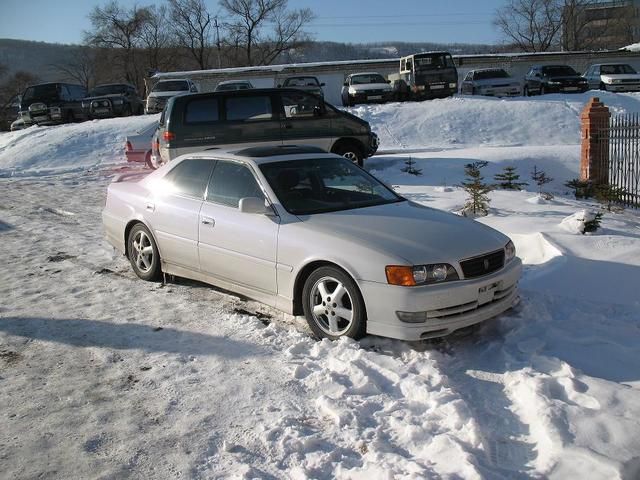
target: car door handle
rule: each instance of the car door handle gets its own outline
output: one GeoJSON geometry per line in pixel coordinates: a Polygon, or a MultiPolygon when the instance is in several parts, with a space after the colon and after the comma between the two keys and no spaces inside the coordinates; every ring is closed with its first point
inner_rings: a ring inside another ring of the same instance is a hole
{"type": "Polygon", "coordinates": [[[201,217],[201,223],[204,225],[209,225],[213,226],[215,225],[215,221],[213,218],[207,217],[201,217]]]}
{"type": "Polygon", "coordinates": [[[155,204],[153,203],[147,203],[146,206],[146,210],[149,211],[153,212],[155,209],[155,204]]]}

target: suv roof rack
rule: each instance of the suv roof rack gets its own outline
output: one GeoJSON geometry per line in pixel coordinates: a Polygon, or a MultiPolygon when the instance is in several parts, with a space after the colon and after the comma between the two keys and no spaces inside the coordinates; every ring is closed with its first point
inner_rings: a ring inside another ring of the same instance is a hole
{"type": "Polygon", "coordinates": [[[258,158],[282,155],[304,154],[321,153],[327,153],[326,151],[318,147],[305,145],[284,145],[280,146],[265,146],[251,147],[233,152],[236,155],[254,158],[258,158]]]}

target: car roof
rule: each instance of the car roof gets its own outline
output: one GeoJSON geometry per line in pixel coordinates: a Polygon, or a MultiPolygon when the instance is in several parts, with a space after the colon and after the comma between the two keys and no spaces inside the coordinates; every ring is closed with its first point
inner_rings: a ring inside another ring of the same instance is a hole
{"type": "Polygon", "coordinates": [[[250,84],[250,81],[248,80],[226,80],[228,81],[223,81],[218,83],[218,85],[238,84],[250,84]]]}
{"type": "Polygon", "coordinates": [[[382,75],[378,72],[368,71],[366,72],[359,72],[350,74],[349,76],[366,75],[382,75]]]}
{"type": "Polygon", "coordinates": [[[493,68],[485,68],[470,70],[470,72],[482,72],[505,71],[506,73],[506,69],[497,67],[493,68]]]}
{"type": "Polygon", "coordinates": [[[118,82],[114,83],[107,83],[95,85],[93,88],[101,87],[106,86],[125,86],[135,88],[132,84],[124,82],[118,82]]]}
{"type": "Polygon", "coordinates": [[[184,155],[179,158],[188,158],[199,159],[226,160],[239,160],[257,165],[281,161],[293,161],[322,158],[343,158],[335,154],[327,152],[317,147],[306,145],[284,145],[278,146],[253,147],[237,150],[223,150],[213,149],[184,155]]]}
{"type": "Polygon", "coordinates": [[[593,66],[611,66],[626,65],[631,66],[630,64],[626,63],[601,63],[603,64],[598,64],[593,66]]]}

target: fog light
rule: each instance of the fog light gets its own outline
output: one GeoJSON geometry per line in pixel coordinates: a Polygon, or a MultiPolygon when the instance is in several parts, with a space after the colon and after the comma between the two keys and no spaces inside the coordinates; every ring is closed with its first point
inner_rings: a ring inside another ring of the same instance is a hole
{"type": "Polygon", "coordinates": [[[426,322],[427,318],[427,312],[408,312],[396,311],[396,314],[400,321],[407,323],[422,323],[426,322]]]}

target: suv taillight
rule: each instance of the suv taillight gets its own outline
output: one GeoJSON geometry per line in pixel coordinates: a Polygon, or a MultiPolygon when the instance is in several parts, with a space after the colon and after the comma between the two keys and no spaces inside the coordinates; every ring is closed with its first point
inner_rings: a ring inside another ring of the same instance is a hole
{"type": "Polygon", "coordinates": [[[176,136],[174,133],[168,131],[164,131],[162,135],[163,135],[163,139],[168,142],[175,140],[176,136]]]}

